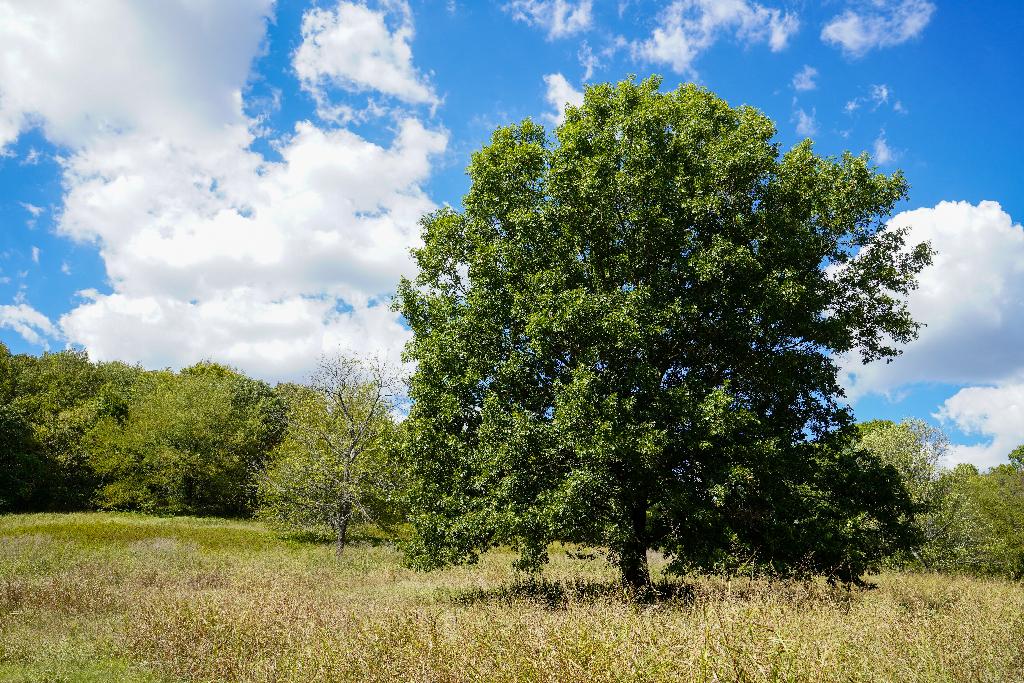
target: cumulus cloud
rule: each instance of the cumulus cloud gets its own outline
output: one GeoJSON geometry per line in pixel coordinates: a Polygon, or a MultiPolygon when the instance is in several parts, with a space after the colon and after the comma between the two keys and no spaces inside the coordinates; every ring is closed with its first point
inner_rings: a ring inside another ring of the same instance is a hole
{"type": "Polygon", "coordinates": [[[566,105],[579,106],[583,103],[584,93],[573,87],[560,72],[543,76],[546,87],[546,99],[552,108],[551,112],[544,114],[544,118],[554,125],[558,125],[564,122],[566,105]]]}
{"type": "Polygon", "coordinates": [[[575,2],[568,0],[514,0],[503,7],[517,20],[542,28],[547,34],[549,39],[564,37],[588,29],[593,24],[592,9],[593,0],[579,0],[575,2]]]}
{"type": "Polygon", "coordinates": [[[907,245],[928,241],[936,252],[934,263],[920,274],[918,287],[907,300],[913,319],[925,324],[918,339],[906,347],[903,354],[891,363],[861,366],[853,362],[846,366],[849,390],[853,398],[868,392],[887,393],[912,383],[933,382],[961,385],[993,385],[1024,376],[1024,244],[1024,230],[994,201],[983,201],[978,204],[944,201],[933,207],[903,212],[890,219],[893,227],[908,227],[907,245]]]}
{"type": "Polygon", "coordinates": [[[814,90],[817,86],[815,80],[818,74],[817,69],[806,64],[794,77],[792,81],[792,86],[797,92],[814,90]]]}
{"type": "Polygon", "coordinates": [[[12,142],[24,129],[40,123],[50,141],[76,148],[99,136],[126,129],[152,132],[162,136],[216,139],[224,126],[244,123],[239,106],[240,90],[263,35],[274,0],[225,0],[209,3],[174,0],[156,3],[140,3],[129,0],[97,0],[86,3],[71,1],[0,0],[0,148],[12,142]]]}
{"type": "Polygon", "coordinates": [[[19,303],[15,305],[0,305],[0,328],[7,328],[13,330],[29,343],[47,347],[46,339],[59,337],[59,333],[48,318],[40,312],[25,303],[19,303]]]}
{"type": "MultiPolygon", "coordinates": [[[[70,148],[62,162],[65,193],[56,228],[61,234],[96,245],[105,265],[111,290],[82,292],[82,301],[59,319],[67,340],[82,344],[95,358],[140,361],[151,366],[182,366],[206,357],[223,360],[270,379],[298,378],[319,353],[343,346],[362,352],[382,351],[395,360],[408,334],[386,303],[398,277],[409,272],[408,248],[418,243],[418,217],[435,206],[422,187],[432,170],[432,159],[446,148],[447,133],[429,127],[410,113],[395,116],[389,141],[372,143],[349,129],[303,121],[275,145],[281,159],[272,161],[251,150],[253,122],[245,118],[242,97],[250,62],[260,51],[270,2],[195,3],[185,0],[148,5],[104,0],[84,9],[77,3],[19,3],[22,30],[15,32],[0,14],[0,32],[17,33],[17,41],[0,41],[0,64],[21,63],[25,68],[0,72],[0,111],[18,126],[10,136],[37,122],[50,139],[70,148]],[[82,64],[90,64],[90,79],[104,83],[99,96],[73,82],[83,77],[82,64]],[[59,45],[44,61],[34,56],[59,45]],[[162,125],[179,112],[183,122],[162,125]]],[[[335,10],[312,9],[306,16],[303,47],[315,33],[317,48],[293,53],[296,69],[305,86],[319,79],[352,89],[367,89],[408,101],[430,101],[434,95],[412,69],[407,50],[412,18],[403,13],[397,29],[379,31],[384,19],[358,4],[340,3],[335,10]],[[367,61],[381,72],[377,81],[363,76],[367,61]],[[420,83],[424,90],[401,90],[411,82],[420,83]],[[362,41],[381,39],[376,49],[362,41]]],[[[35,340],[53,329],[27,325],[22,314],[17,330],[35,330],[35,340]]],[[[12,3],[0,0],[0,11],[11,12],[12,3]]]]}
{"type": "Polygon", "coordinates": [[[65,315],[61,322],[69,336],[85,346],[96,359],[130,358],[151,367],[166,365],[182,366],[207,357],[238,366],[256,375],[273,380],[301,378],[320,354],[340,348],[381,355],[396,363],[409,334],[386,305],[362,306],[342,311],[333,297],[297,295],[270,300],[260,288],[241,286],[192,301],[173,296],[145,296],[118,294],[100,296],[65,315]]]}
{"type": "Polygon", "coordinates": [[[1010,451],[1024,443],[1024,382],[1012,382],[994,386],[964,388],[945,401],[936,415],[941,420],[955,424],[964,433],[988,437],[985,442],[973,445],[953,445],[947,458],[950,464],[965,462],[984,468],[1005,462],[1010,451]]]}
{"type": "Polygon", "coordinates": [[[280,148],[282,162],[265,162],[260,156],[240,150],[214,159],[142,140],[120,139],[74,156],[68,166],[69,189],[59,229],[75,238],[99,243],[111,278],[115,284],[145,296],[168,291],[187,298],[206,296],[239,283],[258,283],[270,297],[318,290],[361,303],[391,288],[409,266],[406,250],[418,239],[417,217],[434,207],[419,185],[430,174],[430,157],[444,150],[447,137],[410,118],[403,120],[390,148],[374,144],[345,129],[324,130],[304,121],[297,124],[291,139],[280,148]]]}
{"type": "Polygon", "coordinates": [[[796,15],[745,0],[674,0],[661,14],[659,24],[648,39],[633,44],[634,56],[650,62],[667,64],[678,73],[689,73],[693,71],[692,64],[699,54],[712,46],[721,35],[731,34],[746,44],[767,43],[772,51],[779,51],[785,48],[790,38],[799,29],[799,21],[796,15]]]}
{"type": "Polygon", "coordinates": [[[315,8],[305,13],[302,24],[302,42],[294,54],[293,65],[305,89],[312,93],[320,106],[321,116],[328,119],[339,118],[337,108],[332,105],[328,91],[332,86],[356,92],[375,91],[412,104],[437,104],[439,99],[425,77],[415,68],[410,44],[414,34],[411,11],[406,3],[392,3],[398,21],[393,30],[387,25],[388,15],[383,11],[375,11],[360,3],[341,1],[332,9],[315,8]]]}
{"type": "Polygon", "coordinates": [[[935,5],[927,0],[874,0],[869,3],[862,2],[830,20],[822,29],[821,39],[825,42],[841,48],[848,55],[858,57],[873,49],[894,46],[905,42],[921,34],[929,22],[935,10],[935,5]]]}
{"type": "Polygon", "coordinates": [[[909,385],[928,383],[958,385],[963,387],[941,405],[934,416],[964,432],[984,438],[980,444],[952,446],[947,463],[969,462],[983,468],[1003,462],[1010,450],[1024,442],[1024,304],[1024,230],[994,201],[983,201],[976,205],[965,202],[941,202],[934,207],[902,212],[891,219],[891,226],[908,228],[907,245],[928,241],[936,252],[933,265],[921,272],[918,289],[911,293],[907,301],[913,318],[924,324],[919,339],[905,347],[902,355],[889,364],[860,365],[853,359],[845,359],[843,367],[848,397],[854,400],[867,393],[892,394],[909,385]]]}

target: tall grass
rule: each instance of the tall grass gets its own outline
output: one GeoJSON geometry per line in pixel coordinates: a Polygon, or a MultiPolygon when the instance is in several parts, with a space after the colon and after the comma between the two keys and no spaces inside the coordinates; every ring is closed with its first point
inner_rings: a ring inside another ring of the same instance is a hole
{"type": "Polygon", "coordinates": [[[0,681],[697,681],[1024,681],[1024,586],[1006,581],[937,575],[882,575],[875,591],[851,592],[821,584],[694,578],[671,599],[641,606],[625,600],[613,590],[614,574],[603,563],[556,552],[541,581],[513,575],[506,552],[489,553],[477,567],[422,574],[401,568],[398,555],[387,546],[355,545],[336,561],[329,546],[280,540],[255,523],[117,514],[0,516],[0,681]]]}

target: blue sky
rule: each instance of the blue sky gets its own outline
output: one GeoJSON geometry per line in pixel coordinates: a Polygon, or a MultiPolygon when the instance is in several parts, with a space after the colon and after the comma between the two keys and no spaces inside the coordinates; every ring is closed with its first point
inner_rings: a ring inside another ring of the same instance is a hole
{"type": "Polygon", "coordinates": [[[268,379],[299,378],[320,353],[339,347],[396,354],[409,333],[385,304],[398,277],[411,271],[406,251],[418,241],[417,216],[443,203],[458,204],[467,187],[465,163],[496,126],[529,117],[553,126],[564,103],[576,101],[585,84],[660,73],[666,89],[695,80],[736,104],[751,104],[775,119],[783,148],[809,135],[823,154],[868,151],[883,170],[904,169],[913,189],[893,220],[940,252],[908,303],[926,327],[919,340],[891,365],[844,365],[844,380],[859,419],[920,417],[942,425],[955,440],[949,460],[993,465],[1024,439],[1024,139],[1020,134],[1024,65],[1020,52],[1024,3],[933,0],[834,0],[818,3],[775,0],[663,0],[659,2],[583,0],[322,2],[256,0],[64,1],[0,0],[0,340],[21,353],[79,345],[95,357],[177,368],[206,357],[221,360],[268,379]]]}

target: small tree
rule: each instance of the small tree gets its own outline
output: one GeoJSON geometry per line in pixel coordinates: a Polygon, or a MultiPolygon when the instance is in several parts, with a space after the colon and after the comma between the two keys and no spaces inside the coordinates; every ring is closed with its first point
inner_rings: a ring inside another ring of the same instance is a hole
{"type": "Polygon", "coordinates": [[[861,445],[874,453],[884,461],[897,469],[913,501],[924,508],[930,505],[935,483],[939,479],[941,460],[949,450],[949,439],[941,429],[930,425],[919,419],[908,419],[898,423],[887,420],[875,420],[858,425],[861,436],[861,445]]]}
{"type": "Polygon", "coordinates": [[[322,357],[308,387],[287,386],[288,418],[285,436],[261,479],[262,517],[280,530],[309,531],[328,527],[334,535],[337,555],[343,554],[351,523],[356,520],[387,522],[394,509],[397,487],[394,469],[389,466],[387,447],[396,427],[391,415],[399,388],[397,377],[383,361],[372,361],[338,354],[322,357]]]}
{"type": "Polygon", "coordinates": [[[952,469],[943,471],[935,483],[934,508],[928,512],[926,539],[918,551],[918,558],[921,566],[930,570],[945,572],[966,572],[978,574],[1000,574],[1006,571],[1006,547],[994,528],[993,522],[986,513],[984,492],[988,481],[973,465],[962,463],[952,469]]]}

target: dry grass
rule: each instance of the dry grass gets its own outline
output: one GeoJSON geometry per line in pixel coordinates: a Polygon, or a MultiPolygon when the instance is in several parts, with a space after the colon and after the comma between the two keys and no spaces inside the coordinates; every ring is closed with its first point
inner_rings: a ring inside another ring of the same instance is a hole
{"type": "Polygon", "coordinates": [[[354,546],[339,563],[325,546],[278,540],[255,523],[106,514],[0,516],[0,681],[587,681],[1024,681],[1024,585],[1002,581],[933,575],[883,575],[877,590],[849,593],[817,584],[695,578],[678,598],[646,606],[631,605],[608,587],[614,576],[603,564],[556,553],[543,582],[517,582],[505,553],[489,553],[478,566],[423,575],[401,568],[397,554],[387,547],[354,546]]]}

